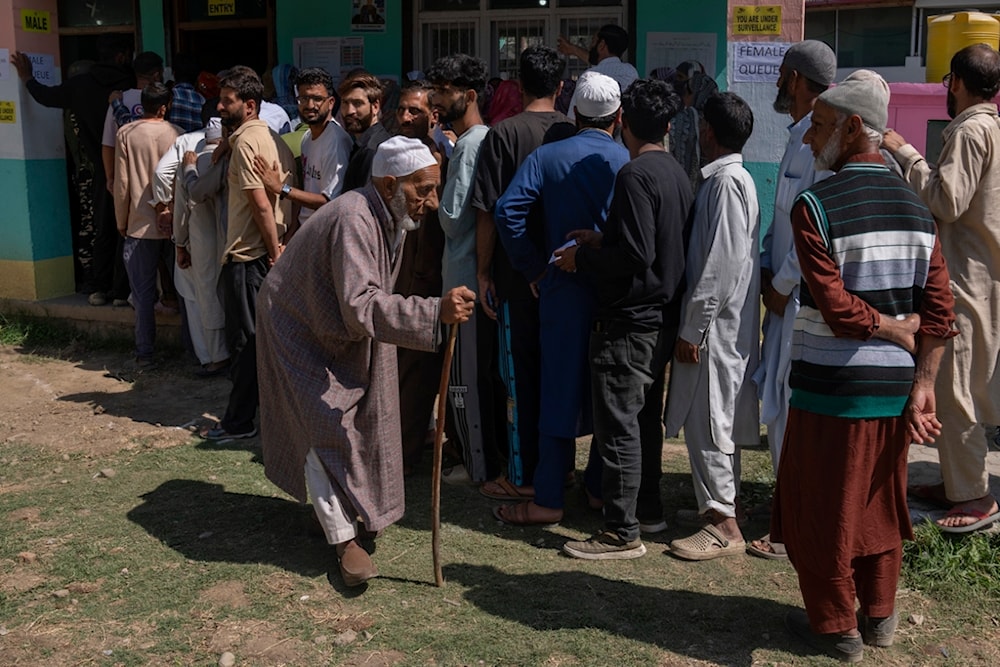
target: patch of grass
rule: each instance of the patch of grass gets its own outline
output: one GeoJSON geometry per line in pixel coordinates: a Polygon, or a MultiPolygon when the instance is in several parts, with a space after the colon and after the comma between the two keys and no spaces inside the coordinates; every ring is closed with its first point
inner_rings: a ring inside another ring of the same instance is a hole
{"type": "MultiPolygon", "coordinates": [[[[442,551],[446,587],[432,586],[429,520],[430,467],[426,462],[406,482],[407,514],[378,540],[374,559],[382,574],[362,594],[342,587],[331,548],[304,532],[310,510],[284,496],[264,480],[257,450],[241,442],[230,447],[206,447],[194,438],[189,444],[168,448],[134,449],[98,459],[78,455],[68,460],[25,443],[0,445],[0,456],[13,462],[19,485],[0,492],[0,622],[9,633],[0,639],[3,664],[215,665],[222,650],[233,650],[240,665],[675,665],[831,665],[788,637],[781,624],[785,612],[801,603],[795,574],[787,564],[740,556],[702,563],[682,562],[663,554],[668,541],[692,532],[679,527],[645,539],[648,555],[632,561],[584,562],[559,554],[563,541],[586,536],[602,526],[601,514],[586,509],[577,489],[567,493],[566,519],[556,529],[520,528],[497,524],[488,511],[493,504],[472,488],[446,486],[442,492],[442,551]],[[338,647],[332,640],[349,629],[358,634],[352,643],[338,647]],[[93,474],[106,467],[117,471],[110,480],[93,474]],[[36,555],[33,561],[20,558],[26,550],[36,555]]],[[[668,523],[676,508],[693,504],[686,454],[676,445],[665,449],[663,494],[668,523]]],[[[879,665],[928,664],[922,646],[945,644],[938,626],[928,623],[879,657],[879,665]]],[[[768,483],[767,451],[744,452],[745,472],[762,487],[768,483]]],[[[991,653],[974,654],[960,644],[947,644],[957,665],[991,665],[991,653]]],[[[938,612],[939,606],[913,595],[901,602],[902,611],[938,612]]],[[[747,535],[767,532],[766,522],[753,521],[747,535]]],[[[578,466],[582,468],[588,447],[580,445],[578,466]]],[[[982,630],[983,619],[966,627],[982,630]]]]}
{"type": "Polygon", "coordinates": [[[1000,533],[987,534],[979,533],[960,536],[948,535],[926,521],[915,527],[915,541],[904,543],[904,562],[903,573],[907,584],[945,601],[985,607],[995,613],[1000,604],[1000,533]]]}
{"type": "Polygon", "coordinates": [[[131,349],[132,343],[127,337],[107,335],[100,335],[83,331],[57,319],[31,316],[23,313],[8,314],[0,313],[0,345],[9,345],[44,356],[52,356],[61,358],[78,355],[85,351],[117,351],[131,349]]]}

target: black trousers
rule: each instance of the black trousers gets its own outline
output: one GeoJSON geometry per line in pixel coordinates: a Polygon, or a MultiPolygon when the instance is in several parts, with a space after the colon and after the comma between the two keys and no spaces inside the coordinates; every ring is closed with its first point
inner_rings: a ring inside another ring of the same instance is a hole
{"type": "Polygon", "coordinates": [[[245,262],[230,261],[223,266],[221,276],[224,299],[226,336],[231,355],[230,378],[233,384],[225,414],[220,424],[228,433],[244,433],[252,430],[259,402],[255,332],[256,300],[262,284],[269,268],[267,254],[260,258],[245,262]]]}

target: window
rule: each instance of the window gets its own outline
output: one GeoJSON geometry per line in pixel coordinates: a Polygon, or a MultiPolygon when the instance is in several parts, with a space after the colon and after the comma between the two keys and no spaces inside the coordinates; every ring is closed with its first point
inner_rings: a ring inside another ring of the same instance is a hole
{"type": "Polygon", "coordinates": [[[884,7],[877,9],[859,9],[807,12],[805,26],[805,38],[823,41],[831,45],[837,54],[839,68],[902,66],[910,53],[913,12],[912,7],[884,7]]]}
{"type": "MultiPolygon", "coordinates": [[[[520,53],[529,45],[546,44],[555,47],[559,34],[586,49],[590,47],[592,37],[603,24],[625,25],[628,7],[624,0],[423,0],[413,4],[418,41],[414,48],[416,69],[426,70],[435,59],[444,55],[460,52],[476,56],[485,60],[492,74],[507,78],[516,78],[520,53]]],[[[588,62],[568,57],[566,77],[575,78],[589,66],[588,62]]]]}

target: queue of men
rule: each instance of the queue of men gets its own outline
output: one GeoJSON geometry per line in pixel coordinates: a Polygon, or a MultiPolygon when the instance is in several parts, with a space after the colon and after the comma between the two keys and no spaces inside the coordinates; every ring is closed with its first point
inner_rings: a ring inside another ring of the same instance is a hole
{"type": "Polygon", "coordinates": [[[563,520],[578,436],[594,434],[582,487],[589,507],[602,513],[605,526],[589,539],[567,541],[565,555],[594,561],[644,556],[642,536],[666,530],[660,484],[663,435],[685,432],[698,511],[677,514],[695,532],[670,544],[669,553],[688,561],[744,554],[791,560],[806,607],[787,616],[788,629],[820,650],[847,662],[862,660],[864,644],[891,646],[903,540],[912,537],[906,492],[948,506],[940,530],[963,534],[991,525],[1000,512],[988,489],[983,424],[1000,424],[1000,392],[993,373],[1000,358],[1000,340],[992,325],[1000,300],[1000,233],[991,222],[1000,181],[993,163],[1000,148],[1000,123],[992,100],[1000,88],[1000,54],[983,44],[956,53],[946,80],[949,116],[941,158],[934,167],[887,126],[889,88],[880,75],[860,69],[832,88],[837,60],[827,45],[808,40],[790,47],[781,66],[774,110],[792,117],[771,224],[761,250],[759,201],[740,154],[755,126],[749,105],[734,93],[711,94],[699,113],[700,181],[697,190],[663,141],[683,103],[669,83],[632,77],[620,82],[622,29],[607,25],[593,38],[594,67],[579,77],[568,118],[555,110],[564,64],[555,49],[532,45],[519,56],[523,112],[487,128],[478,105],[489,74],[483,61],[466,54],[446,55],[401,91],[393,137],[383,125],[381,83],[368,72],[353,71],[339,85],[321,68],[304,69],[295,81],[299,116],[306,126],[300,170],[286,142],[262,119],[263,85],[255,71],[238,65],[220,74],[218,102],[203,109],[199,127],[187,133],[170,121],[172,92],[152,77],[139,91],[140,116],[114,131],[114,160],[107,174],[136,318],[136,358],[141,366],[153,365],[158,263],[167,257],[204,376],[229,370],[232,389],[224,416],[203,437],[234,440],[258,435],[258,406],[265,473],[280,488],[313,507],[347,586],[360,586],[379,573],[365,544],[404,514],[403,479],[420,461],[449,327],[459,327],[445,400],[453,459],[445,480],[478,485],[483,496],[507,502],[492,511],[505,525],[550,525],[563,520]],[[760,443],[760,423],[766,424],[776,476],[770,534],[748,544],[741,531],[740,448],[760,443]],[[907,446],[940,438],[943,484],[906,489],[907,446]],[[885,164],[883,146],[897,157],[902,175],[885,164]],[[761,303],[765,308],[763,351],[759,332],[761,303]]]}

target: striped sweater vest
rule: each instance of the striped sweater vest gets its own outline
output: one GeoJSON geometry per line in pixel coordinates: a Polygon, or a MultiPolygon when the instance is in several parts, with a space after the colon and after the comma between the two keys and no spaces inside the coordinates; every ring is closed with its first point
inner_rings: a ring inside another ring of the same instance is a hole
{"type": "MultiPolygon", "coordinates": [[[[884,165],[857,162],[845,165],[839,173],[803,192],[797,200],[804,203],[840,272],[846,291],[864,301],[884,315],[893,316],[918,312],[937,231],[933,217],[910,188],[884,165]]],[[[901,416],[914,378],[914,357],[901,347],[880,339],[861,340],[836,336],[825,321],[804,280],[800,290],[801,307],[794,323],[790,385],[792,389],[791,406],[814,413],[849,418],[872,418],[901,416]]]]}

